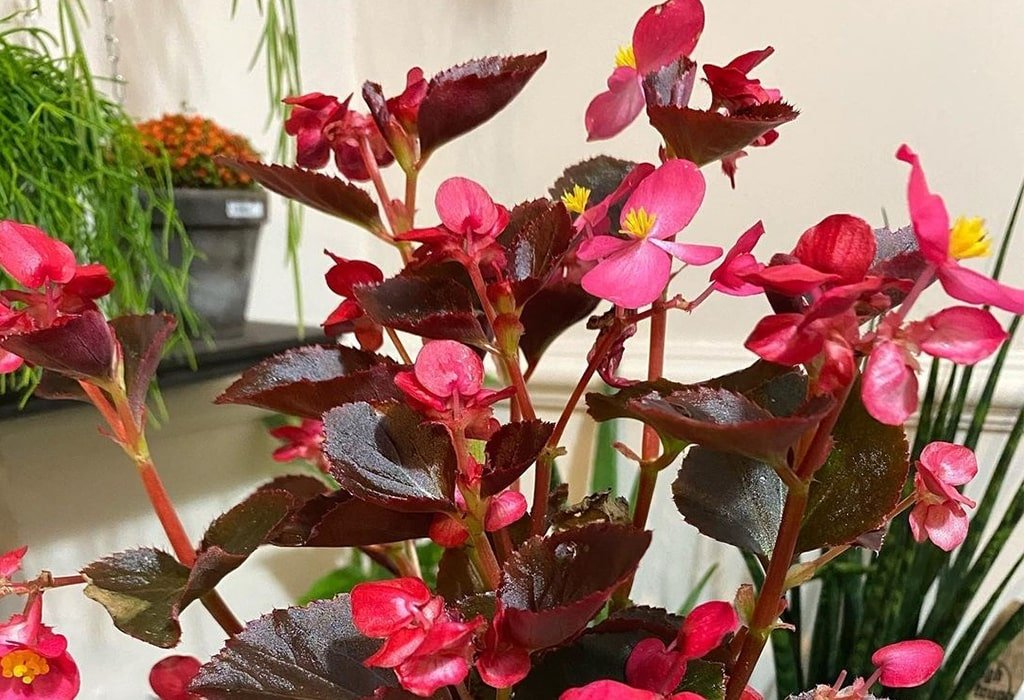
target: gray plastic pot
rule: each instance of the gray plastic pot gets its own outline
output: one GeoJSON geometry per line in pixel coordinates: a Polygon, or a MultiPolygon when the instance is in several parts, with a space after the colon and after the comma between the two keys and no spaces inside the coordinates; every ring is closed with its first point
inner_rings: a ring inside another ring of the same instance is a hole
{"type": "MultiPolygon", "coordinates": [[[[216,337],[238,336],[244,331],[245,314],[258,238],[267,216],[267,195],[263,189],[229,190],[208,190],[177,187],[174,191],[175,205],[180,219],[196,253],[190,265],[188,299],[196,313],[209,324],[216,337]]],[[[182,254],[178,241],[172,239],[169,256],[173,263],[180,265],[182,254]]],[[[164,218],[154,211],[153,226],[155,235],[160,236],[164,218]]]]}

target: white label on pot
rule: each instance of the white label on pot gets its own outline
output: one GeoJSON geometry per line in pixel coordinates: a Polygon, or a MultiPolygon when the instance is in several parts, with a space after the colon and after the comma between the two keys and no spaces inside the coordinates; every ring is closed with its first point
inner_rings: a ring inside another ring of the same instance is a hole
{"type": "Polygon", "coordinates": [[[226,200],[226,216],[230,219],[262,219],[264,215],[264,206],[263,202],[256,200],[226,200]]]}

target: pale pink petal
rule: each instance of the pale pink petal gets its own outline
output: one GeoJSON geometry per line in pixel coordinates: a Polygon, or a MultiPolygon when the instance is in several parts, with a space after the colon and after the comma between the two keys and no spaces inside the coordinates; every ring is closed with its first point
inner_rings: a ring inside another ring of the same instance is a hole
{"type": "Polygon", "coordinates": [[[710,601],[694,608],[685,619],[680,631],[680,650],[687,659],[701,658],[720,645],[724,638],[739,627],[739,618],[732,604],[724,601],[710,601]]]}
{"type": "Polygon", "coordinates": [[[396,674],[401,685],[406,689],[422,697],[429,697],[434,695],[440,688],[460,683],[468,676],[469,668],[467,660],[462,656],[439,655],[435,656],[416,657],[403,664],[396,669],[396,674]]]}
{"type": "Polygon", "coordinates": [[[942,198],[930,192],[918,155],[905,144],[900,146],[896,154],[897,158],[911,165],[911,172],[908,183],[907,195],[911,221],[922,253],[927,260],[938,265],[945,264],[949,258],[950,223],[948,213],[942,198]]]}
{"type": "Polygon", "coordinates": [[[638,185],[623,207],[621,218],[623,222],[630,211],[642,209],[655,217],[652,229],[648,232],[648,237],[658,239],[670,238],[688,225],[698,210],[704,197],[706,187],[704,178],[697,166],[689,161],[674,159],[664,163],[638,185]]]}
{"type": "Polygon", "coordinates": [[[74,276],[77,266],[73,252],[66,244],[51,237],[36,227],[9,220],[0,221],[0,266],[21,285],[28,288],[37,288],[48,282],[66,283],[74,276]]]}
{"type": "Polygon", "coordinates": [[[0,578],[8,578],[20,569],[22,560],[27,551],[28,546],[23,546],[6,553],[0,556],[0,578]]]}
{"type": "Polygon", "coordinates": [[[924,526],[929,538],[937,547],[947,552],[951,551],[960,545],[966,538],[969,526],[969,521],[965,512],[960,507],[955,508],[944,505],[932,505],[928,509],[924,526]]]}
{"type": "Polygon", "coordinates": [[[609,256],[635,244],[635,242],[628,239],[615,236],[596,236],[583,242],[578,249],[577,256],[581,261],[595,261],[609,256]]]}
{"type": "Polygon", "coordinates": [[[604,680],[591,683],[586,686],[567,690],[560,695],[559,700],[661,700],[662,694],[634,688],[620,682],[609,680],[604,680]]]}
{"type": "Polygon", "coordinates": [[[588,105],[585,115],[585,124],[588,135],[588,141],[602,140],[614,137],[635,120],[645,106],[645,100],[637,71],[627,65],[615,69],[607,81],[608,90],[597,95],[588,105]]]}
{"type": "Polygon", "coordinates": [[[978,469],[976,457],[972,450],[964,446],[946,442],[932,442],[923,449],[920,460],[922,465],[939,480],[947,484],[958,486],[968,483],[977,475],[978,469]]]}
{"type": "Polygon", "coordinates": [[[694,244],[688,244],[656,239],[651,239],[651,243],[685,263],[699,266],[709,264],[723,255],[722,247],[694,244]]]}
{"type": "Polygon", "coordinates": [[[671,274],[671,257],[646,241],[636,241],[628,247],[604,259],[582,277],[581,282],[584,289],[591,294],[610,301],[625,308],[635,309],[653,302],[659,298],[667,285],[671,274]]]}
{"type": "Polygon", "coordinates": [[[424,344],[417,356],[414,367],[416,379],[429,391],[440,397],[449,397],[457,393],[463,396],[472,396],[479,392],[483,384],[484,368],[481,360],[475,351],[459,342],[451,340],[433,340],[424,344]]]}
{"type": "Polygon", "coordinates": [[[485,189],[474,181],[460,177],[454,177],[443,181],[436,192],[435,204],[439,217],[446,228],[453,232],[463,234],[487,232],[494,228],[502,213],[485,189]]]}
{"type": "Polygon", "coordinates": [[[959,306],[945,309],[925,319],[925,326],[930,329],[919,342],[922,351],[930,355],[946,359],[962,364],[973,364],[987,357],[997,350],[1007,337],[1006,332],[992,314],[985,310],[971,307],[959,306]]]}
{"type": "Polygon", "coordinates": [[[674,62],[683,56],[689,56],[697,44],[704,26],[705,16],[703,5],[699,0],[670,0],[647,10],[637,23],[634,29],[632,41],[638,71],[644,75],[674,62]]]}
{"type": "Polygon", "coordinates": [[[938,277],[945,291],[954,298],[972,304],[987,304],[1017,314],[1024,314],[1024,290],[1013,288],[1000,283],[981,273],[956,263],[937,269],[938,277]]]}
{"type": "Polygon", "coordinates": [[[924,541],[929,537],[925,526],[928,516],[929,505],[925,503],[918,503],[912,509],[908,517],[909,524],[914,540],[919,543],[924,541]]]}
{"type": "Polygon", "coordinates": [[[899,345],[890,341],[884,341],[873,349],[865,366],[861,390],[863,402],[868,411],[876,420],[889,425],[903,425],[917,407],[918,399],[918,382],[915,372],[908,364],[905,352],[899,345]]]}
{"type": "Polygon", "coordinates": [[[525,496],[519,492],[508,490],[492,498],[488,506],[485,517],[485,530],[489,532],[495,532],[516,522],[527,512],[527,502],[525,496]]]}
{"type": "Polygon", "coordinates": [[[909,640],[888,645],[877,650],[872,656],[871,662],[881,670],[880,683],[888,687],[914,687],[925,683],[940,668],[944,655],[943,648],[934,642],[927,640],[909,640]]]}

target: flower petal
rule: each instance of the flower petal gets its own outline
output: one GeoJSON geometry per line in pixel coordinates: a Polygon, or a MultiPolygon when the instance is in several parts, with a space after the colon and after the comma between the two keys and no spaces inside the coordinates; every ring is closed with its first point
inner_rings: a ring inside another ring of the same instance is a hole
{"type": "Polygon", "coordinates": [[[739,625],[739,618],[732,604],[725,601],[709,601],[694,608],[685,619],[680,630],[680,650],[687,659],[701,658],[720,645],[726,635],[735,631],[739,625]]]}
{"type": "Polygon", "coordinates": [[[470,669],[467,661],[463,656],[445,655],[415,657],[396,668],[396,674],[402,687],[422,697],[432,697],[440,688],[461,683],[468,675],[470,669]]]}
{"type": "Polygon", "coordinates": [[[191,656],[179,655],[171,655],[157,662],[152,668],[149,674],[149,683],[153,691],[160,700],[190,700],[195,696],[189,695],[188,686],[198,672],[202,665],[199,659],[191,656]]]}
{"type": "Polygon", "coordinates": [[[11,575],[15,573],[20,569],[22,560],[27,551],[28,546],[23,546],[6,553],[0,556],[0,579],[9,579],[11,575]]]}
{"type": "Polygon", "coordinates": [[[987,304],[1017,314],[1024,314],[1024,290],[1013,288],[1002,284],[979,272],[956,263],[939,268],[937,272],[940,282],[947,293],[954,298],[972,304],[987,304]]]}
{"type": "Polygon", "coordinates": [[[871,657],[872,663],[881,669],[880,683],[888,687],[913,687],[923,684],[937,671],[943,660],[944,652],[941,646],[929,640],[910,640],[887,645],[877,650],[871,657]]]}
{"type": "Polygon", "coordinates": [[[637,71],[627,65],[615,69],[607,81],[608,90],[595,96],[588,106],[585,115],[585,124],[588,135],[587,141],[602,140],[612,138],[623,130],[636,119],[645,106],[645,100],[637,71]]]}
{"type": "Polygon", "coordinates": [[[0,221],[0,266],[21,285],[28,288],[37,288],[48,282],[66,283],[74,276],[77,266],[73,252],[66,244],[49,236],[41,230],[33,226],[9,220],[0,221]]]}
{"type": "Polygon", "coordinates": [[[987,357],[997,350],[1008,336],[993,315],[986,310],[963,306],[958,306],[945,309],[925,319],[924,324],[929,329],[920,342],[921,349],[927,354],[962,364],[973,364],[987,357]]]}
{"type": "Polygon", "coordinates": [[[703,5],[699,0],[670,0],[647,10],[635,26],[632,38],[632,44],[639,73],[645,75],[674,62],[682,56],[689,56],[695,47],[704,28],[705,16],[703,5]]]}
{"type": "Polygon", "coordinates": [[[715,261],[724,253],[721,247],[695,244],[688,244],[656,239],[651,239],[651,243],[685,263],[693,265],[705,265],[715,261]]]}
{"type": "Polygon", "coordinates": [[[436,192],[435,204],[439,217],[446,228],[453,232],[465,235],[472,233],[488,233],[495,227],[501,216],[501,212],[485,189],[479,184],[464,177],[454,177],[443,181],[436,192]]]}
{"type": "Polygon", "coordinates": [[[626,248],[602,260],[581,279],[582,287],[591,294],[608,300],[622,307],[635,309],[653,302],[659,298],[667,285],[671,274],[671,256],[645,241],[636,241],[626,248]]]}
{"type": "Polygon", "coordinates": [[[584,241],[579,247],[577,254],[577,258],[583,261],[595,261],[609,256],[635,244],[633,241],[615,236],[606,236],[596,236],[584,241]]]}
{"type": "Polygon", "coordinates": [[[921,465],[942,482],[955,486],[963,485],[969,482],[977,475],[978,469],[976,457],[972,450],[964,446],[946,442],[932,442],[923,449],[920,458],[921,465]]]}
{"type": "Polygon", "coordinates": [[[968,533],[969,521],[965,512],[961,508],[942,504],[929,506],[924,526],[929,539],[938,547],[944,551],[949,552],[962,544],[968,533]]]}
{"type": "Polygon", "coordinates": [[[558,700],[661,700],[662,694],[634,688],[617,681],[607,680],[595,681],[583,687],[569,689],[562,693],[558,700]]]}
{"type": "Polygon", "coordinates": [[[351,601],[353,621],[357,629],[366,636],[375,637],[386,637],[404,626],[415,617],[415,609],[428,603],[431,598],[431,592],[421,579],[410,577],[359,584],[351,590],[351,601]]]}
{"type": "Polygon", "coordinates": [[[761,319],[750,334],[744,346],[762,358],[771,362],[788,365],[794,365],[809,361],[822,350],[823,342],[821,335],[803,326],[804,317],[797,313],[770,315],[761,319]]]}
{"type": "Polygon", "coordinates": [[[922,253],[927,260],[938,265],[946,263],[949,258],[950,221],[943,199],[930,191],[918,155],[905,144],[900,146],[896,154],[898,159],[911,165],[911,172],[908,183],[907,196],[911,222],[922,253]]]}
{"type": "Polygon", "coordinates": [[[656,239],[668,239],[688,225],[698,210],[703,200],[706,187],[704,178],[696,164],[686,160],[675,159],[665,162],[639,184],[622,208],[622,220],[630,211],[642,209],[656,218],[647,236],[656,239]]]}
{"type": "Polygon", "coordinates": [[[463,396],[473,396],[482,389],[484,370],[481,358],[470,348],[454,340],[434,340],[424,344],[417,356],[414,367],[415,377],[427,390],[440,397],[449,397],[457,393],[463,396]]]}
{"type": "Polygon", "coordinates": [[[883,341],[872,350],[865,367],[861,389],[863,402],[869,413],[877,420],[887,425],[902,426],[918,406],[918,382],[915,372],[908,364],[905,352],[899,345],[890,341],[883,341]]]}
{"type": "Polygon", "coordinates": [[[674,690],[682,680],[686,670],[686,659],[681,657],[681,652],[676,650],[669,651],[662,639],[650,637],[641,640],[634,646],[626,663],[625,676],[630,685],[637,688],[655,692],[660,695],[674,690]]]}
{"type": "Polygon", "coordinates": [[[863,280],[875,257],[877,245],[871,226],[861,218],[845,214],[835,214],[825,218],[802,234],[793,253],[802,263],[822,272],[836,274],[843,283],[856,283],[863,280]]]}
{"type": "Polygon", "coordinates": [[[522,518],[528,508],[525,496],[519,492],[507,490],[492,498],[488,505],[485,517],[485,531],[494,532],[510,525],[522,518]]]}
{"type": "Polygon", "coordinates": [[[745,277],[749,282],[786,295],[800,295],[818,288],[823,284],[839,281],[838,275],[820,271],[810,266],[799,263],[771,264],[758,271],[749,274],[745,277]]]}

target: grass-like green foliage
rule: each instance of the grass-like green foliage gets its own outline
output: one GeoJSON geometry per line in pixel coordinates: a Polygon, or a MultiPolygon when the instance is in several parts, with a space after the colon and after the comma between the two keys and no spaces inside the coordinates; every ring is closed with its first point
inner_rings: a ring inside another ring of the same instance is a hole
{"type": "MultiPolygon", "coordinates": [[[[187,306],[187,269],[192,251],[174,215],[170,190],[154,184],[143,173],[146,156],[128,114],[99,90],[82,49],[75,6],[60,2],[61,30],[59,38],[37,29],[17,27],[11,16],[0,20],[0,162],[0,217],[30,223],[67,243],[82,262],[99,262],[107,266],[117,285],[104,306],[109,315],[144,312],[156,301],[181,319],[180,333],[194,328],[195,318],[187,306]],[[176,267],[167,261],[168,245],[175,236],[181,239],[185,262],[176,267]],[[151,230],[151,211],[160,209],[167,224],[156,236],[151,230]]],[[[0,380],[0,391],[30,387],[35,377],[30,370],[0,380]]]]}
{"type": "MultiPolygon", "coordinates": [[[[1021,407],[974,513],[966,542],[949,554],[928,543],[914,543],[905,513],[893,522],[877,557],[855,549],[838,558],[818,576],[818,597],[811,615],[802,605],[800,588],[791,591],[787,621],[814,620],[812,625],[798,625],[795,633],[777,631],[772,638],[779,698],[819,683],[831,683],[844,668],[854,674],[870,672],[870,655],[880,646],[900,640],[922,638],[934,640],[946,649],[946,661],[936,677],[922,687],[886,693],[893,697],[920,700],[964,699],[990,664],[1024,626],[1024,608],[997,622],[994,604],[1012,580],[1024,559],[1018,548],[1008,570],[1000,574],[991,569],[1024,514],[1024,482],[1016,455],[1024,430],[1024,411],[1021,407]],[[975,615],[967,614],[982,587],[995,588],[975,615]],[[997,512],[996,501],[1002,493],[1012,494],[1008,504],[997,512]]],[[[916,460],[925,445],[938,439],[977,448],[1009,350],[1021,319],[1017,316],[1008,328],[1011,336],[997,354],[972,410],[966,407],[967,397],[978,383],[971,366],[958,368],[936,359],[931,366],[911,455],[916,460]]],[[[993,272],[995,278],[1000,274],[1024,193],[1024,186],[1019,192],[993,272]]],[[[756,579],[760,573],[757,562],[748,560],[756,579]]]]}

